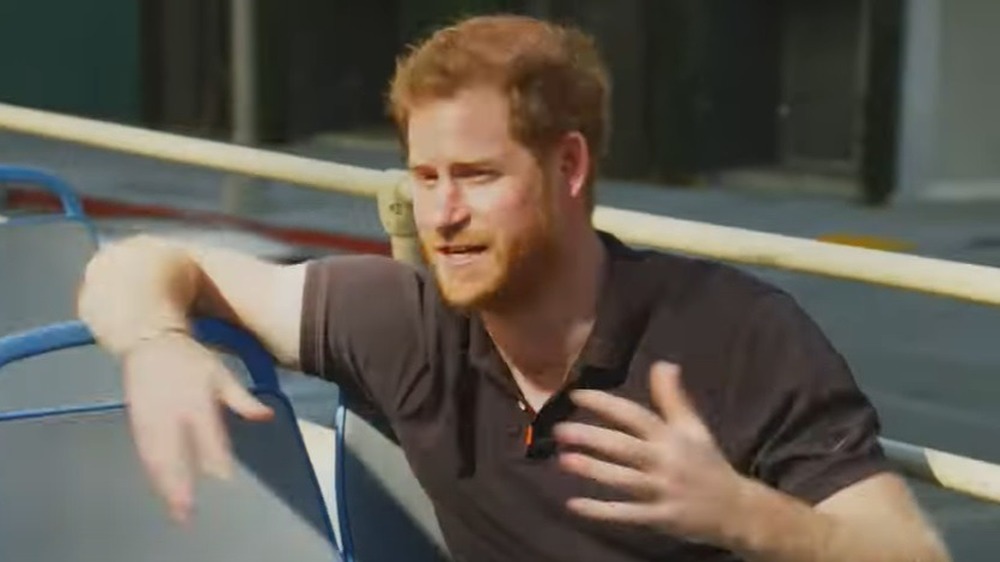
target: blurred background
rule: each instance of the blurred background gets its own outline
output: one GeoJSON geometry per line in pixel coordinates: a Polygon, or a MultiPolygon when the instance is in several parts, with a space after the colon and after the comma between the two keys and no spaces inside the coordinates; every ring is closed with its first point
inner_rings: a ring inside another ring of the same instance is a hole
{"type": "MultiPolygon", "coordinates": [[[[600,204],[720,224],[993,266],[1000,265],[1000,2],[981,0],[104,0],[0,0],[0,102],[243,144],[374,168],[400,167],[401,155],[384,108],[384,93],[398,53],[437,26],[474,13],[517,12],[575,24],[595,35],[614,78],[613,134],[596,195],[600,204]]],[[[1000,313],[989,307],[782,271],[751,268],[797,296],[851,363],[859,382],[878,408],[888,437],[1000,463],[1000,346],[996,345],[1000,313]]],[[[104,240],[143,230],[228,245],[272,259],[295,261],[332,252],[385,252],[385,238],[372,200],[230,175],[6,131],[0,123],[0,162],[41,167],[63,176],[78,191],[104,240]]],[[[959,562],[994,561],[1000,546],[1000,508],[914,483],[922,501],[945,532],[959,562]]],[[[304,387],[295,397],[298,412],[329,424],[335,390],[304,387]]],[[[0,189],[0,214],[18,213],[45,202],[22,185],[0,189]]],[[[4,255],[0,268],[28,257],[4,255]]]]}
{"type": "Polygon", "coordinates": [[[392,141],[383,109],[383,95],[397,52],[438,25],[468,14],[501,11],[526,13],[574,23],[596,35],[612,71],[615,85],[614,134],[604,170],[614,178],[662,181],[677,185],[717,184],[830,192],[874,204],[903,199],[1000,197],[1000,119],[990,119],[1000,92],[1000,80],[993,57],[1000,4],[975,0],[712,0],[617,0],[613,5],[605,0],[296,0],[251,2],[250,17],[232,19],[240,0],[105,0],[83,4],[70,0],[0,1],[0,100],[192,134],[229,138],[233,132],[233,29],[242,25],[253,35],[243,59],[253,66],[253,140],[265,143],[291,143],[321,135],[348,134],[392,141]]]}

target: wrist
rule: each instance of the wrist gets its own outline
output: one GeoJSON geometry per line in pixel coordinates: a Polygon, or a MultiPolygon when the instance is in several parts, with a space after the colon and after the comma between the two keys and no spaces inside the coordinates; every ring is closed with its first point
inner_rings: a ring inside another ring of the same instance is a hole
{"type": "Polygon", "coordinates": [[[734,552],[745,552],[754,547],[755,543],[759,540],[758,519],[767,516],[761,505],[761,488],[767,488],[755,480],[739,475],[735,486],[730,508],[725,511],[721,520],[717,545],[734,552]]]}
{"type": "Polygon", "coordinates": [[[143,328],[132,331],[124,337],[117,338],[112,342],[107,342],[103,345],[115,356],[121,358],[150,342],[173,336],[192,337],[191,331],[186,321],[168,321],[152,323],[143,328]]]}
{"type": "Polygon", "coordinates": [[[740,485],[740,492],[731,513],[727,518],[726,542],[722,546],[746,560],[808,560],[810,553],[822,552],[830,540],[833,529],[828,518],[818,513],[806,504],[757,480],[745,478],[740,485]]]}

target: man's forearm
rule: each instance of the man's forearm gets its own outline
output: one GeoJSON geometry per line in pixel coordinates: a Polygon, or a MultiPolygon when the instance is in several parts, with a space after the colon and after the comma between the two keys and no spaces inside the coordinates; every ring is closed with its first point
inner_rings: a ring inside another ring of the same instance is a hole
{"type": "Polygon", "coordinates": [[[750,562],[841,562],[848,560],[855,562],[946,562],[950,560],[945,550],[931,530],[918,521],[906,521],[873,515],[860,519],[849,520],[841,516],[823,512],[760,483],[750,481],[746,489],[739,518],[728,540],[728,548],[750,562]]]}
{"type": "Polygon", "coordinates": [[[137,342],[165,331],[187,329],[187,315],[198,294],[200,270],[196,262],[184,251],[167,243],[148,237],[137,237],[113,245],[99,252],[87,266],[81,285],[78,303],[78,315],[89,327],[100,344],[113,353],[121,354],[137,342]]]}

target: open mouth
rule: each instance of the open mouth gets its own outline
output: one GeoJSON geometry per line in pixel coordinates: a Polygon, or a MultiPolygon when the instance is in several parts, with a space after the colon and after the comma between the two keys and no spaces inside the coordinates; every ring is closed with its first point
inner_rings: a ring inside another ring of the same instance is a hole
{"type": "Polygon", "coordinates": [[[486,250],[486,244],[449,244],[444,246],[438,246],[438,251],[444,254],[477,254],[486,250]]]}
{"type": "Polygon", "coordinates": [[[438,247],[438,252],[444,255],[451,256],[470,256],[479,254],[485,251],[487,247],[486,245],[443,245],[438,247]]]}

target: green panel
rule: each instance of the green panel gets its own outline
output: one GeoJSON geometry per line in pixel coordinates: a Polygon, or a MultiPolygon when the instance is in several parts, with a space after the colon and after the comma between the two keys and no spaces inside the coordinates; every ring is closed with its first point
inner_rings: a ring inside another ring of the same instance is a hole
{"type": "Polygon", "coordinates": [[[102,0],[90,2],[74,0],[0,0],[0,101],[22,105],[101,118],[128,121],[138,121],[140,108],[139,39],[139,2],[132,0],[102,0]]]}
{"type": "Polygon", "coordinates": [[[686,185],[696,182],[699,171],[697,167],[697,147],[693,141],[698,129],[698,115],[699,45],[703,27],[704,10],[696,0],[659,0],[648,5],[647,18],[649,24],[647,61],[648,75],[648,104],[650,137],[652,158],[656,168],[653,174],[657,179],[674,184],[686,185]]]}

